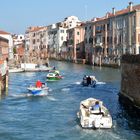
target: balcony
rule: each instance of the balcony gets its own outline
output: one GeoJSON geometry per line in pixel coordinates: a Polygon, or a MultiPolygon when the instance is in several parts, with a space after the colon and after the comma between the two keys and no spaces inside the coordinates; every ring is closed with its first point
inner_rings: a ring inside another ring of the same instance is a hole
{"type": "Polygon", "coordinates": [[[103,46],[103,43],[101,42],[97,43],[96,42],[95,46],[103,46]]]}

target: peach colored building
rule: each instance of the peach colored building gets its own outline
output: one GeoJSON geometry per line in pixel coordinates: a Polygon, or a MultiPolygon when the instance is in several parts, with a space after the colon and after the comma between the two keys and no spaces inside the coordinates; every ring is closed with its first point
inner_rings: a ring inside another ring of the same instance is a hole
{"type": "Polygon", "coordinates": [[[0,36],[0,60],[8,60],[8,58],[9,50],[8,52],[9,47],[8,43],[9,43],[8,39],[4,38],[0,36]]]}
{"type": "Polygon", "coordinates": [[[13,39],[11,34],[2,30],[0,30],[0,36],[7,39],[8,40],[8,44],[9,48],[8,47],[9,54],[8,52],[9,56],[9,60],[12,59],[13,59],[13,39]]]}
{"type": "Polygon", "coordinates": [[[67,47],[66,52],[67,50],[67,59],[74,62],[77,62],[78,59],[85,59],[85,55],[84,40],[84,36],[85,32],[83,24],[81,23],[82,24],[74,28],[70,29],[67,30],[67,44],[66,42],[67,46],[65,47],[67,47]]]}

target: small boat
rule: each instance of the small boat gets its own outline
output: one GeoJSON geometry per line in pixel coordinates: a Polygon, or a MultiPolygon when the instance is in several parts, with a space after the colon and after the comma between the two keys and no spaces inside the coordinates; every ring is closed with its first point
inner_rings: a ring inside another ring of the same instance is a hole
{"type": "Polygon", "coordinates": [[[60,73],[59,70],[55,70],[51,69],[53,70],[49,70],[49,73],[57,73],[55,74],[59,73],[58,74],[60,73]]]}
{"type": "Polygon", "coordinates": [[[100,128],[111,128],[112,126],[112,119],[111,115],[110,115],[108,110],[103,104],[103,102],[94,98],[88,98],[88,99],[81,101],[80,106],[80,110],[77,114],[78,117],[80,121],[80,123],[83,129],[84,128],[91,128],[95,129],[100,128]],[[97,103],[97,101],[100,107],[100,108],[98,111],[97,109],[93,110],[90,108],[93,106],[97,103]]]}
{"type": "Polygon", "coordinates": [[[20,68],[12,68],[14,69],[9,69],[9,73],[15,73],[24,72],[24,69],[20,68]]]}
{"type": "Polygon", "coordinates": [[[41,96],[49,94],[48,93],[48,87],[46,86],[40,88],[33,86],[31,86],[27,88],[31,95],[37,96],[41,96]]]}
{"type": "Polygon", "coordinates": [[[88,86],[95,87],[97,82],[98,82],[96,78],[94,77],[96,76],[87,76],[85,75],[82,82],[80,83],[84,86],[88,86]]]}
{"type": "Polygon", "coordinates": [[[57,81],[63,78],[61,75],[53,73],[48,73],[46,77],[47,79],[47,81],[57,81]]]}

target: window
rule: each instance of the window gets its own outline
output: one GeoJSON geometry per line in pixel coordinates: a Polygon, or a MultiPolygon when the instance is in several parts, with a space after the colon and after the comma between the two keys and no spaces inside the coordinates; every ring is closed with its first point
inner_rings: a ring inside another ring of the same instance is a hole
{"type": "Polygon", "coordinates": [[[123,27],[126,27],[126,20],[124,19],[123,23],[123,27]]]}
{"type": "Polygon", "coordinates": [[[77,31],[77,35],[80,35],[79,31],[78,33],[77,31]]]}
{"type": "Polygon", "coordinates": [[[138,41],[140,44],[140,34],[138,34],[138,41]]]}
{"type": "Polygon", "coordinates": [[[33,37],[35,37],[35,33],[33,33],[33,37]]]}
{"type": "Polygon", "coordinates": [[[93,38],[91,36],[89,39],[89,43],[93,44],[93,38]]]}
{"type": "Polygon", "coordinates": [[[63,35],[61,38],[62,42],[63,40],[63,35]]]}
{"type": "Polygon", "coordinates": [[[135,28],[136,24],[136,17],[134,15],[133,20],[133,25],[135,28]]]}
{"type": "Polygon", "coordinates": [[[108,23],[107,26],[107,30],[109,30],[110,25],[108,23]]]}
{"type": "Polygon", "coordinates": [[[35,39],[33,39],[33,44],[35,44],[35,39]]]}
{"type": "Polygon", "coordinates": [[[109,43],[109,37],[107,37],[107,43],[109,43]]]}
{"type": "Polygon", "coordinates": [[[87,43],[87,38],[85,38],[85,43],[87,43]]]}
{"type": "Polygon", "coordinates": [[[64,33],[64,30],[60,30],[61,33],[64,33]]]}

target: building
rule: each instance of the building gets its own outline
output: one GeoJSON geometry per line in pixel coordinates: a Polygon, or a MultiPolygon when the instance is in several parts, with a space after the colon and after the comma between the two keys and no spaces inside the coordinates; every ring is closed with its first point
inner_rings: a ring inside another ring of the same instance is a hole
{"type": "Polygon", "coordinates": [[[71,17],[66,17],[64,20],[64,21],[56,23],[56,24],[49,25],[48,28],[48,48],[50,57],[57,58],[57,59],[61,59],[61,56],[62,48],[64,49],[65,44],[66,46],[65,42],[67,41],[67,30],[70,29],[71,29],[81,24],[80,20],[75,16],[69,16],[71,17]]]}
{"type": "Polygon", "coordinates": [[[85,32],[84,25],[82,22],[81,25],[77,26],[74,28],[68,29],[67,32],[67,41],[65,43],[66,47],[65,45],[66,49],[65,50],[63,46],[62,54],[67,54],[67,60],[72,61],[76,63],[77,63],[77,60],[81,59],[85,59],[85,53],[84,40],[84,36],[85,32]]]}
{"type": "Polygon", "coordinates": [[[4,38],[8,39],[9,45],[8,44],[9,48],[9,60],[12,59],[13,59],[13,39],[11,34],[4,31],[0,30],[0,36],[4,38]]]}
{"type": "Polygon", "coordinates": [[[2,91],[8,87],[8,75],[7,70],[8,70],[7,66],[7,62],[9,55],[9,40],[5,38],[0,36],[0,95],[1,97],[2,91]]]}
{"type": "Polygon", "coordinates": [[[2,61],[7,60],[8,60],[9,54],[9,43],[8,39],[4,38],[0,36],[0,60],[4,60],[2,61]]]}
{"type": "Polygon", "coordinates": [[[22,44],[25,40],[24,34],[23,36],[22,34],[18,35],[15,34],[11,37],[13,37],[13,41],[14,47],[20,45],[18,44],[22,44]]]}
{"type": "Polygon", "coordinates": [[[39,61],[41,57],[41,59],[46,59],[48,57],[47,54],[47,33],[48,35],[47,31],[47,27],[44,27],[39,26],[35,27],[30,27],[26,30],[25,37],[25,52],[26,50],[25,55],[28,57],[30,57],[29,60],[26,61],[33,62],[33,61],[35,62],[36,60],[39,61]]]}
{"type": "Polygon", "coordinates": [[[127,53],[132,54],[139,54],[140,52],[140,25],[138,21],[139,21],[140,17],[140,5],[133,6],[132,2],[130,2],[128,7],[125,9],[118,11],[115,10],[115,8],[112,8],[112,12],[108,12],[104,17],[100,18],[95,18],[89,22],[88,21],[85,25],[85,41],[86,57],[86,61],[91,64],[100,64],[98,65],[105,64],[115,64],[120,65],[120,59],[122,55],[127,53]]]}
{"type": "Polygon", "coordinates": [[[93,22],[91,21],[87,21],[85,24],[85,33],[84,37],[85,51],[85,55],[86,63],[88,63],[92,64],[93,46],[94,48],[93,44],[94,43],[93,36],[96,36],[94,35],[93,35],[93,31],[95,31],[95,29],[93,29],[93,22]]]}
{"type": "Polygon", "coordinates": [[[49,26],[48,27],[48,45],[49,57],[55,58],[59,58],[60,57],[61,49],[63,44],[66,40],[67,36],[66,30],[68,29],[64,27],[63,26],[61,22],[59,23],[53,24],[49,26]]]}
{"type": "Polygon", "coordinates": [[[25,54],[24,56],[25,52],[25,39],[24,35],[20,34],[21,35],[16,35],[16,34],[12,36],[13,38],[13,50],[15,61],[19,62],[19,63],[24,61],[24,58],[25,54]]]}

